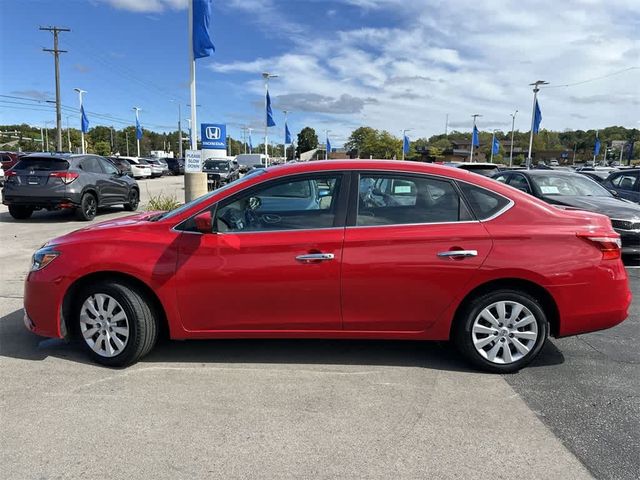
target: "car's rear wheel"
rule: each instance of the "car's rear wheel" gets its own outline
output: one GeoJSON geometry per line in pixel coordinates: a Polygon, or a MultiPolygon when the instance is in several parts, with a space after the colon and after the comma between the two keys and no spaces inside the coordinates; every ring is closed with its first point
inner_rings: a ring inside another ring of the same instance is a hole
{"type": "Polygon", "coordinates": [[[128,203],[125,204],[124,207],[126,211],[136,211],[139,205],[139,195],[138,191],[134,188],[129,192],[128,203]]]}
{"type": "Polygon", "coordinates": [[[94,219],[97,213],[97,204],[98,206],[97,198],[92,193],[86,193],[82,195],[80,206],[76,210],[77,218],[83,221],[89,221],[94,219]]]}
{"type": "Polygon", "coordinates": [[[92,358],[100,364],[115,367],[122,367],[135,363],[152,349],[156,342],[158,334],[157,316],[153,308],[142,293],[130,286],[122,283],[105,281],[94,284],[84,289],[78,297],[76,316],[78,331],[81,341],[92,358]]]}
{"type": "Polygon", "coordinates": [[[509,373],[519,370],[531,362],[539,353],[548,337],[549,326],[544,310],[537,299],[527,293],[515,290],[504,289],[487,293],[471,301],[458,318],[453,337],[456,345],[466,358],[479,368],[496,373],[509,373]]]}
{"type": "Polygon", "coordinates": [[[9,211],[10,215],[15,219],[20,219],[18,220],[26,219],[30,218],[34,210],[33,207],[16,205],[9,205],[9,211]]]}

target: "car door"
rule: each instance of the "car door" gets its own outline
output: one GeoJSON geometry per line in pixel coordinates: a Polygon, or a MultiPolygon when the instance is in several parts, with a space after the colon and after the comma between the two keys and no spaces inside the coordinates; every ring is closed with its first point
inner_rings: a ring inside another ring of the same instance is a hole
{"type": "Polygon", "coordinates": [[[177,268],[177,298],[184,327],[191,331],[245,331],[288,330],[292,331],[341,330],[340,297],[340,271],[346,211],[346,191],[348,181],[341,172],[290,177],[265,182],[221,201],[210,209],[214,218],[214,233],[196,233],[194,219],[188,220],[176,228],[184,232],[179,238],[179,256],[177,268]]]}
{"type": "Polygon", "coordinates": [[[462,292],[491,249],[492,242],[483,225],[474,219],[454,183],[442,177],[386,172],[364,172],[351,181],[357,186],[350,198],[343,253],[342,286],[343,325],[345,330],[409,332],[424,331],[434,324],[440,315],[462,292]],[[375,185],[396,185],[391,192],[380,191],[375,185]]]}
{"type": "Polygon", "coordinates": [[[129,189],[130,188],[129,184],[125,178],[113,164],[104,158],[97,158],[104,173],[103,184],[103,194],[105,198],[105,203],[112,204],[116,204],[124,202],[128,199],[129,189]]]}
{"type": "Polygon", "coordinates": [[[621,197],[635,202],[640,203],[640,173],[633,171],[623,171],[611,176],[607,181],[609,188],[613,188],[618,194],[621,197]]]}

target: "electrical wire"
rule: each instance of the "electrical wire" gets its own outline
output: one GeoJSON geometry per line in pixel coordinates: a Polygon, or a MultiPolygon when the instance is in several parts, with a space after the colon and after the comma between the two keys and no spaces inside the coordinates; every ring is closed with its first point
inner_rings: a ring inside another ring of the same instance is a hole
{"type": "Polygon", "coordinates": [[[635,66],[624,69],[605,75],[577,82],[566,84],[559,85],[541,86],[540,89],[548,89],[570,87],[580,85],[607,78],[624,73],[629,71],[634,70],[640,69],[640,67],[635,66]]]}

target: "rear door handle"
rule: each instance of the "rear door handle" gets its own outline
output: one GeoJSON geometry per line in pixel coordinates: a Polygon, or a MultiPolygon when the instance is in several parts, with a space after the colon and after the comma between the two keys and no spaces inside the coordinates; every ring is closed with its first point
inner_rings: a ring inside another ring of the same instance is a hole
{"type": "Polygon", "coordinates": [[[477,250],[453,250],[449,251],[445,251],[437,253],[437,257],[448,257],[452,258],[459,257],[474,257],[478,255],[477,250]]]}
{"type": "Polygon", "coordinates": [[[308,263],[322,261],[329,261],[334,259],[334,254],[330,253],[314,253],[312,254],[307,254],[296,256],[296,260],[304,263],[308,263]]]}

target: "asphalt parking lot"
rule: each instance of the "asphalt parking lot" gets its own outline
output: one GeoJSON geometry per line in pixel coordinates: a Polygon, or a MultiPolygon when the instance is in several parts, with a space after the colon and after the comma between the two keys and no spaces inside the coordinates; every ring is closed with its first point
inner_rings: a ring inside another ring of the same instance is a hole
{"type": "MultiPolygon", "coordinates": [[[[112,370],[89,363],[77,344],[40,338],[27,332],[22,323],[22,284],[32,252],[51,237],[85,226],[66,213],[38,212],[29,221],[13,222],[5,206],[0,206],[0,443],[0,478],[9,478],[394,478],[586,478],[637,479],[640,474],[640,269],[629,269],[635,299],[629,320],[608,331],[550,342],[532,367],[507,377],[471,371],[445,343],[264,340],[163,342],[145,360],[125,370],[112,370]]],[[[141,181],[142,204],[158,193],[181,196],[182,176],[141,181]]],[[[95,222],[126,214],[115,208],[98,216],[95,222]]]]}

